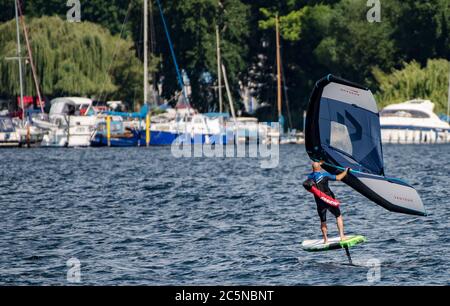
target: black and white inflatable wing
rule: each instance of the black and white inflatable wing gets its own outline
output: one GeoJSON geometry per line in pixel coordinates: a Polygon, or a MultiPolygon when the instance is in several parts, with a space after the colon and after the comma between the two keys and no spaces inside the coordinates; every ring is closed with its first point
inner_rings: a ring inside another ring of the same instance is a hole
{"type": "Polygon", "coordinates": [[[354,83],[329,75],[316,83],[309,102],[305,126],[305,139],[307,152],[311,159],[325,161],[323,168],[331,173],[337,173],[348,167],[352,168],[351,173],[344,178],[345,183],[372,201],[391,211],[415,215],[426,215],[425,208],[419,195],[413,187],[401,180],[385,177],[384,170],[379,117],[378,109],[373,95],[370,90],[354,83]]]}

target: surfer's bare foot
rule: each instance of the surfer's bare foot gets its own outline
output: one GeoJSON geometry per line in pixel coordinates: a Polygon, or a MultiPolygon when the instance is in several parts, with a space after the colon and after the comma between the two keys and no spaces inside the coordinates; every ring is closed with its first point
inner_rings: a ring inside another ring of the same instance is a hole
{"type": "Polygon", "coordinates": [[[340,239],[342,241],[343,241],[347,239],[348,238],[344,235],[345,236],[341,236],[340,239]]]}
{"type": "Polygon", "coordinates": [[[328,243],[328,239],[324,239],[323,242],[324,240],[323,244],[327,244],[328,243]]]}

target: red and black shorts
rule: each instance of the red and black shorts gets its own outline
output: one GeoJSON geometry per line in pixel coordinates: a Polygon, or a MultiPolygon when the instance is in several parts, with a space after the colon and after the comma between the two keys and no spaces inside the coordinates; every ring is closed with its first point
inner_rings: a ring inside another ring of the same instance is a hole
{"type": "Polygon", "coordinates": [[[334,207],[328,204],[317,198],[315,198],[315,199],[317,206],[317,211],[319,215],[321,222],[326,222],[327,218],[326,220],[327,209],[328,210],[337,218],[342,215],[341,214],[339,207],[334,207]]]}

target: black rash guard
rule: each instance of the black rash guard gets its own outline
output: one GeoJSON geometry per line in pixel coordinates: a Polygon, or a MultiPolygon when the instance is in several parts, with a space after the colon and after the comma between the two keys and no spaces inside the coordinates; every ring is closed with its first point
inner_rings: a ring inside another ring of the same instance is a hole
{"type": "MultiPolygon", "coordinates": [[[[329,180],[335,181],[337,176],[327,173],[317,172],[315,171],[308,175],[308,178],[313,180],[319,190],[332,197],[335,198],[334,194],[329,187],[329,180]]],[[[318,198],[314,196],[317,206],[317,211],[319,215],[321,222],[326,222],[326,213],[328,209],[337,219],[341,214],[339,207],[333,207],[324,202],[318,198]]]]}

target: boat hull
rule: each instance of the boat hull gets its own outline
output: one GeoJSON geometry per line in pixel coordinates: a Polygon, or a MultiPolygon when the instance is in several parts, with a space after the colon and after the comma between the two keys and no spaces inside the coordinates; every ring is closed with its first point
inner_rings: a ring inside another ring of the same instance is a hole
{"type": "Polygon", "coordinates": [[[0,148],[10,148],[19,147],[19,145],[20,145],[18,141],[0,141],[0,148]]]}
{"type": "Polygon", "coordinates": [[[450,143],[450,131],[446,129],[424,127],[412,126],[381,126],[381,134],[383,143],[397,144],[421,144],[444,143],[450,143]]]}
{"type": "MultiPolygon", "coordinates": [[[[145,131],[136,132],[135,130],[132,137],[116,137],[112,136],[109,144],[106,135],[98,133],[92,138],[91,142],[91,146],[96,147],[104,147],[108,146],[115,147],[133,147],[146,146],[146,135],[145,131]]],[[[172,144],[177,139],[179,135],[174,133],[162,131],[150,131],[150,146],[167,146],[172,144]]]]}
{"type": "Polygon", "coordinates": [[[135,147],[139,146],[140,142],[139,132],[133,132],[132,136],[130,137],[117,137],[113,135],[110,137],[109,142],[106,135],[99,133],[95,134],[93,138],[91,140],[91,146],[96,147],[104,147],[108,146],[113,147],[135,147]]]}
{"type": "MultiPolygon", "coordinates": [[[[232,143],[232,140],[229,140],[226,135],[205,135],[197,134],[192,136],[191,134],[180,134],[164,131],[150,131],[150,146],[169,146],[173,144],[198,144],[202,145],[207,144],[214,144],[218,143],[225,144],[232,143]]],[[[117,137],[111,136],[109,145],[106,136],[98,133],[91,139],[91,146],[96,147],[103,147],[107,146],[116,147],[133,147],[146,146],[146,134],[144,130],[140,132],[135,132],[132,138],[117,137]]]]}

